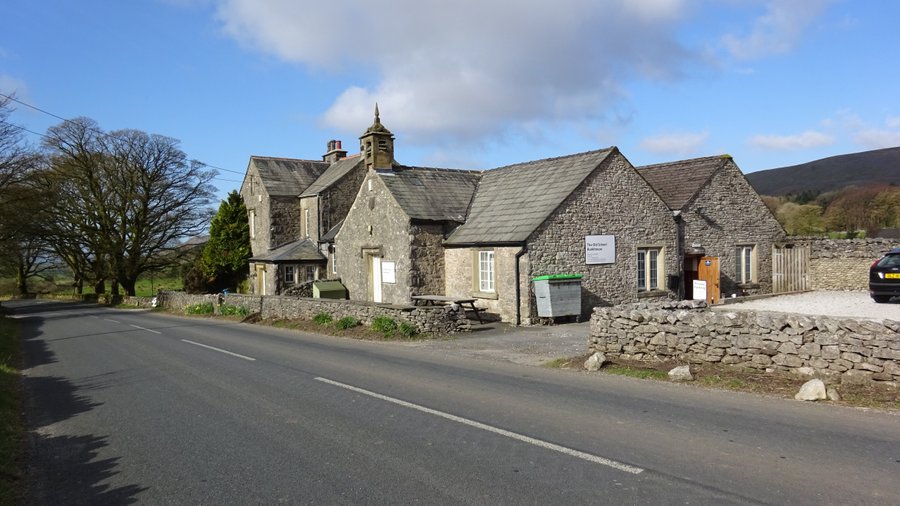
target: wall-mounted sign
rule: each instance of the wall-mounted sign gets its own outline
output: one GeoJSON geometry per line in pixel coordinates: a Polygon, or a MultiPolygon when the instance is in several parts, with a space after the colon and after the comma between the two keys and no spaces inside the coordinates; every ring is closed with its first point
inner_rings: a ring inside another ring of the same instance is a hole
{"type": "Polygon", "coordinates": [[[692,300],[706,300],[707,296],[707,285],[706,281],[700,280],[693,280],[693,289],[692,300]]]}
{"type": "Polygon", "coordinates": [[[585,263],[589,265],[592,264],[611,264],[615,263],[615,237],[612,235],[592,235],[590,236],[585,236],[585,263]]]}
{"type": "Polygon", "coordinates": [[[381,265],[382,275],[382,283],[395,283],[395,262],[382,261],[381,265]]]}

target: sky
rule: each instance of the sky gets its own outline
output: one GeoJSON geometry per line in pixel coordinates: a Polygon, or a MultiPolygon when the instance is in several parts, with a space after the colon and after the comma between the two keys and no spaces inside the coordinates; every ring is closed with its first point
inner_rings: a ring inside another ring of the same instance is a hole
{"type": "Polygon", "coordinates": [[[376,102],[384,125],[395,134],[395,158],[404,165],[481,169],[617,146],[634,166],[729,153],[745,173],[800,163],[835,155],[900,145],[900,29],[900,3],[893,0],[419,0],[40,0],[5,0],[0,18],[0,92],[18,99],[11,120],[33,132],[25,137],[36,144],[47,128],[66,118],[89,117],[107,131],[129,128],[176,138],[187,155],[218,169],[218,198],[239,187],[251,155],[321,160],[330,139],[340,139],[351,154],[358,151],[358,138],[372,122],[376,102]]]}

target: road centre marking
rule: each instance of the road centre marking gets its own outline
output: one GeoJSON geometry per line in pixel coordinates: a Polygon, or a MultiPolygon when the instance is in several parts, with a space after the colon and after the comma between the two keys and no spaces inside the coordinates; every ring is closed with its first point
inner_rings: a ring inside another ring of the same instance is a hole
{"type": "Polygon", "coordinates": [[[226,354],[239,358],[250,361],[254,361],[257,359],[232,352],[226,350],[203,344],[188,340],[183,339],[180,341],[190,344],[205,348],[226,354]]]}
{"type": "Polygon", "coordinates": [[[108,319],[104,318],[104,321],[106,321],[114,323],[122,323],[116,320],[108,319]]]}
{"type": "Polygon", "coordinates": [[[472,420],[415,404],[357,387],[317,376],[315,380],[359,393],[395,404],[429,414],[500,435],[522,442],[561,453],[584,460],[636,475],[642,473],[644,469],[626,464],[610,459],[590,454],[530,437],[495,427],[472,420]]]}
{"type": "Polygon", "coordinates": [[[146,328],[136,325],[131,324],[130,326],[131,326],[138,329],[143,330],[157,334],[161,334],[161,332],[154,330],[146,328]]]}

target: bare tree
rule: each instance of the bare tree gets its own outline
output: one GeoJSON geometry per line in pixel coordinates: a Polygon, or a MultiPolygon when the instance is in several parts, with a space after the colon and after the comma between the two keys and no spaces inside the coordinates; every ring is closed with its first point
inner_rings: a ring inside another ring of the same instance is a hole
{"type": "Polygon", "coordinates": [[[199,233],[207,227],[213,211],[210,207],[214,190],[210,182],[216,174],[197,162],[188,160],[176,139],[129,129],[105,134],[91,119],[77,118],[49,128],[45,145],[51,155],[52,163],[49,180],[59,195],[56,211],[57,231],[69,229],[69,251],[80,252],[82,265],[106,265],[113,281],[113,293],[118,294],[118,284],[130,295],[134,295],[136,279],[143,273],[162,270],[174,260],[179,240],[199,233]]]}

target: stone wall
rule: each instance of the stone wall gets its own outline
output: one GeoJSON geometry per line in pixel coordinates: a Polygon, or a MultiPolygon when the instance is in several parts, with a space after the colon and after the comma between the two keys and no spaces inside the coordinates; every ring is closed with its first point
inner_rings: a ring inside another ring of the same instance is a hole
{"type": "Polygon", "coordinates": [[[415,222],[410,226],[410,295],[444,294],[445,284],[444,270],[443,225],[436,223],[415,222]]]}
{"type": "MultiPolygon", "coordinates": [[[[665,274],[679,274],[676,242],[676,226],[670,210],[624,157],[615,151],[602,167],[594,171],[532,235],[528,241],[530,272],[525,273],[529,282],[532,277],[551,274],[582,274],[582,316],[587,317],[593,307],[612,305],[646,296],[667,297],[674,294],[665,290],[665,276],[658,291],[639,294],[636,288],[637,272],[636,263],[637,247],[658,247],[663,249],[665,274]],[[584,237],[588,235],[608,235],[615,236],[615,264],[586,265],[584,237]]],[[[532,311],[536,312],[532,287],[522,294],[529,298],[532,311]]]]}
{"type": "Polygon", "coordinates": [[[220,301],[225,304],[246,308],[249,313],[259,313],[261,318],[266,320],[279,319],[311,319],[320,313],[328,313],[335,320],[348,316],[357,317],[364,325],[370,325],[374,317],[385,316],[392,318],[399,323],[406,322],[414,326],[419,333],[445,334],[471,330],[471,324],[462,309],[455,305],[418,307],[414,306],[396,306],[344,300],[321,299],[281,296],[262,296],[235,294],[226,295],[222,300],[216,294],[194,295],[181,292],[160,292],[159,305],[170,310],[182,312],[189,306],[202,303],[210,303],[217,305],[220,301]]]}
{"type": "Polygon", "coordinates": [[[702,302],[682,301],[654,304],[640,303],[595,309],[591,319],[590,349],[626,359],[655,361],[674,360],[692,363],[721,363],[763,370],[796,370],[803,367],[812,368],[817,375],[839,377],[842,382],[900,382],[900,322],[825,318],[780,313],[712,311],[702,302]]]}
{"type": "Polygon", "coordinates": [[[366,170],[361,162],[357,166],[337,182],[320,194],[320,212],[321,222],[320,226],[321,234],[325,234],[346,217],[359,191],[366,174],[366,170]]]}
{"type": "Polygon", "coordinates": [[[795,244],[810,246],[809,287],[813,290],[845,290],[868,291],[868,271],[871,264],[892,248],[900,247],[900,241],[880,238],[834,240],[820,237],[790,237],[795,244]]]}

